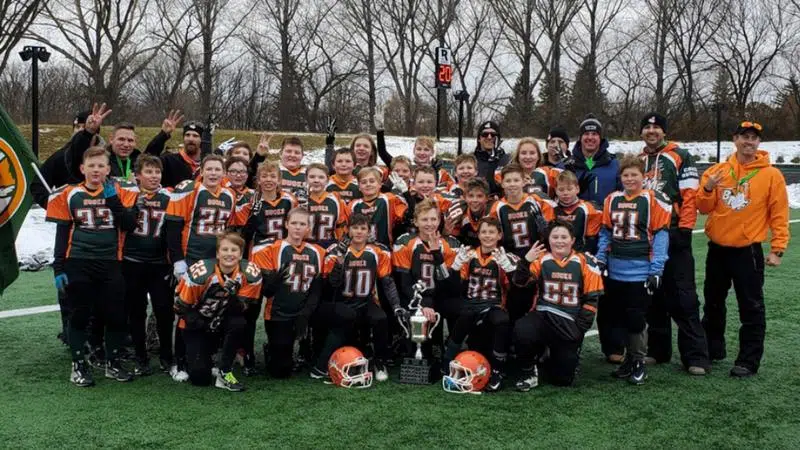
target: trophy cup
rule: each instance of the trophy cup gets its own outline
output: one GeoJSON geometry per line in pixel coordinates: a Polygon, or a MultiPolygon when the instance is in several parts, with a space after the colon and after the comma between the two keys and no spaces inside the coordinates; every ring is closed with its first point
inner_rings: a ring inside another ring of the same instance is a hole
{"type": "Polygon", "coordinates": [[[401,321],[400,323],[405,332],[407,338],[416,344],[416,350],[414,358],[405,357],[401,365],[400,378],[400,383],[413,384],[431,384],[431,367],[428,361],[423,357],[422,348],[422,344],[431,338],[433,332],[440,322],[442,316],[438,313],[435,314],[436,320],[432,325],[425,317],[423,313],[421,304],[422,298],[421,292],[425,290],[424,282],[419,281],[413,286],[414,294],[408,308],[416,312],[410,317],[408,326],[401,321]]]}

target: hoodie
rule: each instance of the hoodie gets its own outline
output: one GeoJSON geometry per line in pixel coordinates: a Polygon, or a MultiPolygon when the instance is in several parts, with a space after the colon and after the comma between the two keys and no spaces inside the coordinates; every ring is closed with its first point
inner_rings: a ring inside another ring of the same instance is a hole
{"type": "Polygon", "coordinates": [[[743,247],[766,241],[770,229],[772,233],[771,252],[786,251],[790,237],[788,224],[789,216],[788,197],[784,178],[781,172],[771,165],[768,152],[758,149],[755,160],[743,165],[737,160],[735,152],[726,161],[715,165],[704,172],[696,198],[697,207],[700,212],[709,216],[705,224],[705,233],[711,241],[721,246],[734,247],[743,247]],[[705,186],[710,176],[721,172],[722,177],[718,184],[710,191],[705,190],[705,186]]]}
{"type": "Polygon", "coordinates": [[[579,198],[592,202],[596,208],[601,209],[606,197],[613,192],[622,189],[621,181],[619,175],[619,163],[615,155],[608,151],[608,141],[604,138],[600,142],[600,147],[593,157],[593,165],[589,169],[579,141],[575,144],[571,156],[557,165],[557,167],[574,172],[578,179],[580,189],[579,198]]]}

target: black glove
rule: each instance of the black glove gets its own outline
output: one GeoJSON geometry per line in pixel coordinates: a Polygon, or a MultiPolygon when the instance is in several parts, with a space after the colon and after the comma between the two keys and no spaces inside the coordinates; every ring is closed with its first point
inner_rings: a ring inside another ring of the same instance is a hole
{"type": "Polygon", "coordinates": [[[204,330],[207,325],[206,319],[195,309],[188,309],[184,317],[185,325],[187,330],[204,330]]]}
{"type": "Polygon", "coordinates": [[[240,282],[234,278],[227,278],[223,286],[223,290],[230,296],[235,296],[238,292],[241,286],[240,282]]]}
{"type": "Polygon", "coordinates": [[[336,124],[336,119],[332,117],[328,117],[326,124],[326,130],[327,134],[326,139],[326,145],[334,145],[335,139],[335,134],[337,129],[336,124]]]}
{"type": "Polygon", "coordinates": [[[328,281],[331,286],[335,289],[341,287],[344,281],[344,266],[338,263],[335,263],[333,268],[328,276],[328,281]]]}
{"type": "Polygon", "coordinates": [[[339,241],[331,252],[335,256],[339,256],[344,257],[347,253],[347,251],[351,242],[351,238],[346,235],[339,241]]]}
{"type": "Polygon", "coordinates": [[[644,287],[646,288],[648,295],[653,295],[660,287],[662,282],[661,275],[650,275],[644,283],[644,287]]]}

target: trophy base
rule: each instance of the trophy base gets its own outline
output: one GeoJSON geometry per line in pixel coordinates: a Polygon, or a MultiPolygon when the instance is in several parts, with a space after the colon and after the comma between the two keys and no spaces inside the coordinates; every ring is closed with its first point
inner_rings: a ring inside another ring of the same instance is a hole
{"type": "Polygon", "coordinates": [[[432,383],[431,378],[431,366],[427,359],[404,358],[400,370],[400,383],[409,384],[427,385],[432,383]]]}

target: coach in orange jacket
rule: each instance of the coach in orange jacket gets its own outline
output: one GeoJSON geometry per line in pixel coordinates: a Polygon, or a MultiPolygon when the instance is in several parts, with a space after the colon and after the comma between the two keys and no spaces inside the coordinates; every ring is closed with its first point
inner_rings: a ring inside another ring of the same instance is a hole
{"type": "Polygon", "coordinates": [[[757,373],[763,353],[766,324],[763,289],[765,260],[761,244],[767,239],[769,230],[772,234],[770,251],[766,258],[766,266],[778,266],[789,241],[788,216],[788,198],[784,178],[780,171],[770,164],[768,152],[758,149],[763,129],[760,124],[747,121],[738,126],[733,137],[736,152],[725,161],[711,167],[703,175],[696,199],[697,208],[700,212],[709,216],[704,228],[709,240],[704,291],[705,300],[703,321],[708,341],[709,353],[712,361],[726,358],[725,338],[726,298],[732,281],[736,295],[741,323],[739,353],[729,375],[736,377],[749,377],[757,373]]]}

